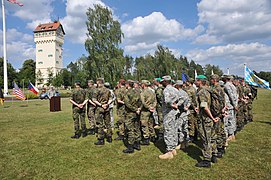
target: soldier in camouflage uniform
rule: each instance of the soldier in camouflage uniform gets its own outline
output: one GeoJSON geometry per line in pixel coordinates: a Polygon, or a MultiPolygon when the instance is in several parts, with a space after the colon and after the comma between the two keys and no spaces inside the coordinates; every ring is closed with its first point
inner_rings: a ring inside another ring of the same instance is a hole
{"type": "Polygon", "coordinates": [[[166,145],[166,149],[168,151],[164,154],[159,156],[160,159],[172,159],[174,155],[178,154],[177,153],[175,148],[176,148],[178,141],[177,124],[176,120],[177,121],[176,117],[179,112],[178,107],[178,105],[180,97],[179,91],[171,85],[171,77],[169,76],[163,76],[162,79],[162,84],[165,88],[163,92],[163,98],[164,96],[162,108],[163,110],[163,114],[164,140],[166,145]]]}
{"type": "Polygon", "coordinates": [[[80,138],[82,132],[82,137],[86,137],[87,136],[87,132],[85,120],[85,104],[87,103],[88,99],[86,98],[86,94],[85,90],[80,87],[80,83],[79,81],[75,83],[75,88],[72,92],[72,96],[70,100],[70,101],[72,104],[72,108],[74,124],[75,135],[70,138],[72,138],[76,139],[80,138]],[[81,121],[81,133],[80,130],[79,125],[79,121],[81,121]]]}
{"type": "Polygon", "coordinates": [[[200,75],[196,77],[196,86],[198,87],[197,94],[197,98],[199,106],[199,112],[198,129],[201,140],[203,144],[203,151],[202,149],[203,157],[204,159],[196,164],[196,167],[211,167],[211,161],[215,163],[216,161],[217,163],[216,156],[216,149],[215,132],[214,123],[215,123],[219,121],[219,117],[214,117],[211,112],[210,108],[211,104],[211,95],[209,91],[206,86],[207,79],[205,75],[200,75]]]}
{"type": "Polygon", "coordinates": [[[196,96],[196,90],[193,86],[194,79],[190,79],[190,80],[186,82],[187,87],[184,89],[187,93],[188,94],[191,101],[191,104],[189,108],[190,114],[189,112],[188,119],[188,125],[190,141],[192,141],[192,142],[197,139],[197,116],[198,106],[196,96]]]}
{"type": "Polygon", "coordinates": [[[109,106],[112,102],[112,99],[110,91],[104,85],[104,79],[102,78],[98,78],[97,81],[98,88],[96,90],[93,97],[93,101],[96,105],[97,106],[96,113],[96,125],[98,129],[97,132],[98,130],[97,134],[98,142],[94,143],[96,145],[104,145],[104,140],[105,136],[107,138],[107,142],[112,143],[112,129],[110,119],[110,115],[109,106]]]}
{"type": "Polygon", "coordinates": [[[238,111],[236,113],[236,117],[237,123],[236,121],[237,127],[237,131],[240,131],[244,126],[244,108],[245,104],[244,93],[244,88],[241,84],[239,80],[240,79],[235,79],[233,82],[233,83],[235,86],[237,90],[238,94],[238,111]]]}
{"type": "Polygon", "coordinates": [[[116,103],[118,119],[117,126],[118,124],[118,137],[114,139],[116,140],[123,140],[124,136],[124,128],[125,112],[124,97],[127,91],[125,85],[125,81],[124,79],[120,79],[119,81],[119,85],[118,90],[117,88],[115,92],[116,98],[116,103]]]}
{"type": "MultiPolygon", "coordinates": [[[[226,104],[225,103],[225,93],[222,87],[220,86],[219,81],[219,76],[215,74],[212,74],[210,78],[210,82],[211,86],[210,90],[211,94],[211,105],[210,109],[213,116],[218,117],[219,117],[219,121],[215,123],[214,124],[215,131],[216,135],[216,139],[215,139],[217,147],[217,153],[217,157],[220,158],[222,157],[223,153],[225,153],[225,145],[227,137],[226,136],[225,131],[225,127],[223,117],[223,112],[224,114],[226,104]]],[[[216,150],[212,150],[215,152],[216,150]]]]}
{"type": "Polygon", "coordinates": [[[140,146],[141,133],[140,132],[140,124],[139,119],[140,109],[141,105],[140,94],[137,90],[133,89],[133,81],[129,80],[126,84],[127,89],[128,89],[126,94],[124,96],[124,100],[126,115],[126,117],[124,121],[126,131],[125,131],[127,139],[128,144],[127,145],[127,149],[123,150],[124,153],[133,153],[134,149],[139,150],[141,149],[140,146]]]}
{"type": "Polygon", "coordinates": [[[142,86],[142,91],[140,94],[142,105],[140,109],[141,113],[140,115],[141,129],[143,138],[141,144],[144,145],[149,145],[149,141],[152,140],[154,143],[155,139],[155,132],[153,126],[154,120],[153,116],[153,112],[155,111],[157,103],[156,98],[155,92],[149,88],[150,84],[150,82],[146,80],[142,80],[142,83],[141,88],[142,86]]]}
{"type": "Polygon", "coordinates": [[[251,122],[253,120],[252,107],[252,103],[255,97],[253,96],[251,88],[247,83],[245,86],[245,92],[244,92],[246,100],[245,111],[245,115],[246,123],[251,122]]]}
{"type": "Polygon", "coordinates": [[[90,127],[89,132],[90,135],[94,135],[95,133],[96,124],[95,121],[95,114],[96,104],[92,101],[94,100],[92,100],[95,89],[96,89],[94,85],[94,81],[93,80],[89,80],[88,83],[88,89],[86,90],[87,94],[88,101],[87,106],[87,114],[89,122],[90,127]]]}

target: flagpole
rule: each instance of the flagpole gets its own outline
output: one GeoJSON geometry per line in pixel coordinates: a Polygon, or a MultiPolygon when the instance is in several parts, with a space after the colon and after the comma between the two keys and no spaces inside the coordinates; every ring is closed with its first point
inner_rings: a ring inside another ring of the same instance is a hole
{"type": "Polygon", "coordinates": [[[230,75],[230,72],[228,67],[227,70],[227,74],[230,75]]]}
{"type": "Polygon", "coordinates": [[[4,72],[4,96],[8,95],[8,84],[7,67],[7,63],[6,46],[6,24],[5,11],[5,7],[4,0],[2,0],[2,10],[3,26],[3,54],[4,62],[3,60],[4,66],[3,64],[4,72]]]}

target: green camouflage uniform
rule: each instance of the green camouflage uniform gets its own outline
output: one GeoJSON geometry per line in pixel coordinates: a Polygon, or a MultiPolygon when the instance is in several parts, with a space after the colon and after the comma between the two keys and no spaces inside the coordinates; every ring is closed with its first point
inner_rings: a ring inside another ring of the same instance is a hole
{"type": "Polygon", "coordinates": [[[203,145],[203,149],[202,151],[204,160],[206,160],[210,161],[213,154],[214,155],[216,156],[216,152],[213,152],[216,148],[214,123],[212,119],[208,116],[204,109],[206,107],[208,107],[210,110],[211,100],[211,96],[209,92],[206,87],[202,87],[198,89],[197,94],[197,98],[199,105],[200,110],[199,111],[198,128],[199,134],[201,138],[203,145]]]}
{"type": "Polygon", "coordinates": [[[192,86],[188,86],[185,90],[187,93],[191,101],[191,104],[189,108],[190,114],[188,116],[188,124],[189,136],[192,137],[196,137],[197,125],[197,114],[195,110],[194,109],[199,106],[198,105],[196,97],[196,89],[192,86]]]}
{"type": "Polygon", "coordinates": [[[139,142],[141,137],[140,129],[139,116],[136,112],[141,106],[141,103],[140,96],[139,92],[135,90],[132,88],[130,88],[124,96],[125,108],[126,113],[126,117],[124,120],[125,127],[126,131],[127,140],[130,145],[133,145],[136,141],[139,142]]]}
{"type": "Polygon", "coordinates": [[[149,111],[150,106],[151,107],[156,108],[157,102],[155,93],[149,88],[145,88],[147,89],[143,89],[140,95],[142,104],[140,117],[141,127],[143,138],[147,139],[151,137],[155,137],[155,133],[153,123],[154,125],[154,122],[153,113],[149,111]]]}
{"type": "MultiPolygon", "coordinates": [[[[95,129],[96,125],[95,120],[95,111],[96,107],[91,104],[89,101],[87,104],[87,112],[90,128],[91,129],[95,129]]],[[[96,89],[95,87],[89,87],[87,90],[87,97],[88,99],[93,101],[93,96],[96,89]]]]}
{"type": "MultiPolygon", "coordinates": [[[[81,125],[82,133],[85,133],[86,131],[85,113],[85,106],[82,108],[80,108],[74,105],[72,105],[73,118],[74,122],[74,126],[75,134],[80,134],[79,121],[81,121],[81,125]]],[[[82,104],[86,99],[86,93],[84,89],[80,88],[76,88],[72,91],[72,95],[71,100],[72,100],[78,104],[82,104]]]]}
{"type": "Polygon", "coordinates": [[[244,113],[245,103],[246,102],[242,101],[242,99],[244,96],[244,87],[241,85],[239,85],[235,88],[237,88],[237,91],[239,95],[238,102],[238,110],[236,114],[237,124],[237,128],[239,129],[243,127],[244,125],[244,113]]]}
{"type": "MultiPolygon", "coordinates": [[[[214,123],[214,125],[216,136],[216,142],[217,148],[223,148],[225,145],[227,137],[225,131],[225,125],[223,120],[222,111],[222,110],[225,106],[225,93],[223,88],[219,85],[215,85],[211,87],[211,104],[210,109],[213,116],[214,117],[219,117],[220,119],[218,122],[214,123]]],[[[217,150],[212,150],[215,151],[217,150]]]]}
{"type": "MultiPolygon", "coordinates": [[[[110,119],[110,114],[109,107],[105,110],[101,107],[97,106],[95,114],[96,114],[95,120],[96,118],[96,122],[97,130],[98,130],[97,135],[98,139],[103,139],[106,137],[112,137],[112,129],[110,119]]],[[[103,105],[108,103],[111,98],[111,93],[108,88],[102,87],[100,87],[96,89],[96,90],[93,97],[93,101],[97,101],[103,105]]]]}
{"type": "Polygon", "coordinates": [[[117,109],[118,123],[117,121],[119,132],[117,133],[121,136],[125,135],[124,134],[124,128],[125,112],[125,105],[117,102],[119,100],[124,101],[124,97],[127,91],[125,87],[120,87],[122,88],[116,89],[115,93],[116,97],[116,105],[117,109]]]}
{"type": "Polygon", "coordinates": [[[162,111],[163,95],[163,88],[162,86],[158,86],[158,87],[155,92],[156,96],[157,104],[156,109],[158,117],[158,122],[159,128],[158,132],[159,134],[163,134],[163,116],[162,111]]]}
{"type": "Polygon", "coordinates": [[[245,92],[245,96],[248,96],[249,98],[247,101],[247,103],[245,109],[245,119],[247,122],[252,121],[253,117],[252,110],[252,103],[254,96],[253,98],[252,92],[250,87],[246,86],[245,90],[244,94],[245,92]]]}

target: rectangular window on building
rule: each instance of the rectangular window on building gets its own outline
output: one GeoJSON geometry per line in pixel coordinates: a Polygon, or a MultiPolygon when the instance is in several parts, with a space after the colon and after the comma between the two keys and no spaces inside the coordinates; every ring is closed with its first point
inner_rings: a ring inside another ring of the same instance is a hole
{"type": "Polygon", "coordinates": [[[59,49],[56,49],[57,52],[59,52],[59,49]]]}
{"type": "Polygon", "coordinates": [[[53,57],[53,55],[51,54],[49,54],[48,57],[53,57]]]}
{"type": "Polygon", "coordinates": [[[38,64],[43,64],[43,62],[38,62],[38,64]]]}
{"type": "Polygon", "coordinates": [[[39,48],[38,52],[42,52],[44,50],[40,49],[39,48]]]}
{"type": "Polygon", "coordinates": [[[56,61],[56,64],[59,64],[59,61],[56,61]]]}

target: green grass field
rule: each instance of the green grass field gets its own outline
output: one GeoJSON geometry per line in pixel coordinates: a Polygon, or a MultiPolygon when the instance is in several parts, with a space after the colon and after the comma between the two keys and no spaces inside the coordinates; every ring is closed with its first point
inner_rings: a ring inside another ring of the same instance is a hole
{"type": "Polygon", "coordinates": [[[243,131],[237,134],[237,140],[230,143],[225,156],[221,159],[209,169],[196,168],[194,165],[200,157],[201,152],[197,145],[191,144],[188,148],[188,152],[178,151],[178,155],[172,160],[161,160],[157,157],[161,153],[159,149],[153,145],[142,147],[142,151],[137,151],[133,154],[123,154],[122,151],[125,148],[122,142],[115,141],[111,144],[108,143],[104,146],[98,147],[93,144],[97,139],[93,136],[89,136],[75,140],[70,138],[73,133],[73,122],[71,114],[71,105],[67,99],[62,99],[62,111],[58,112],[49,112],[49,102],[45,100],[40,100],[25,102],[6,102],[4,106],[0,106],[0,175],[0,179],[114,179],[271,179],[271,91],[265,90],[259,90],[258,99],[254,101],[254,122],[247,124],[243,131]]]}

